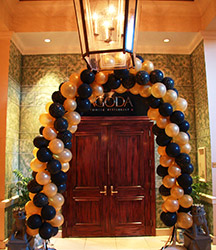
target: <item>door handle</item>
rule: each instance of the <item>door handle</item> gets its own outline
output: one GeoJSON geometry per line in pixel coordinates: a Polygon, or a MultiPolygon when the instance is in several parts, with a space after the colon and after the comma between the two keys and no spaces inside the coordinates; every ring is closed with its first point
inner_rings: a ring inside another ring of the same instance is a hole
{"type": "Polygon", "coordinates": [[[114,187],[112,185],[111,187],[111,196],[113,196],[113,194],[117,194],[118,192],[119,191],[114,191],[114,187]]]}
{"type": "Polygon", "coordinates": [[[107,186],[104,186],[104,191],[100,191],[100,193],[105,195],[106,197],[107,195],[107,186]]]}

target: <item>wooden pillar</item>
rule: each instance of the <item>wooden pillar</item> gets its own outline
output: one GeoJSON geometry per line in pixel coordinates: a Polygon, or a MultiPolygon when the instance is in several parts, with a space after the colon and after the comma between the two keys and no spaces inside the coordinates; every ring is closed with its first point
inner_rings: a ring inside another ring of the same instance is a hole
{"type": "Polygon", "coordinates": [[[5,211],[4,206],[1,201],[5,200],[5,168],[6,164],[5,160],[6,140],[6,129],[7,109],[8,87],[8,80],[9,62],[9,58],[10,42],[12,34],[12,32],[0,32],[0,96],[0,120],[1,124],[0,133],[0,224],[1,222],[0,231],[0,249],[4,249],[5,247],[4,241],[5,239],[5,234],[4,230],[5,222],[5,211]]]}

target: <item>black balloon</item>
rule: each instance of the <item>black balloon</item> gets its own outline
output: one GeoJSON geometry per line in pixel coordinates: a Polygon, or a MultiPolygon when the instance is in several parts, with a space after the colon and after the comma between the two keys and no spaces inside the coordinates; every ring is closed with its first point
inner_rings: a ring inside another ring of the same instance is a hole
{"type": "Polygon", "coordinates": [[[185,153],[183,153],[179,154],[175,159],[175,161],[180,167],[184,167],[189,165],[191,160],[190,161],[190,157],[189,155],[185,153]]]}
{"type": "Polygon", "coordinates": [[[34,180],[29,181],[28,185],[27,183],[27,188],[29,192],[34,193],[39,193],[41,190],[42,192],[43,186],[37,183],[36,180],[32,179],[34,180]]]}
{"type": "Polygon", "coordinates": [[[66,184],[64,183],[65,184],[61,184],[57,186],[58,188],[58,193],[64,193],[66,190],[66,184]]]}
{"type": "Polygon", "coordinates": [[[60,91],[56,91],[52,94],[52,98],[53,102],[57,102],[58,103],[63,104],[66,99],[64,96],[63,97],[60,91]]]}
{"type": "Polygon", "coordinates": [[[135,76],[133,74],[129,74],[128,78],[127,79],[123,79],[122,82],[123,87],[127,89],[128,89],[132,88],[135,84],[136,83],[135,76]]]}
{"type": "Polygon", "coordinates": [[[161,99],[159,98],[155,98],[155,97],[151,95],[151,97],[150,95],[147,99],[148,101],[148,105],[153,108],[158,108],[159,107],[161,103],[161,99]]]}
{"type": "Polygon", "coordinates": [[[84,99],[78,98],[76,99],[77,103],[77,107],[80,112],[86,112],[90,110],[91,106],[91,101],[90,103],[89,99],[84,99]]]}
{"type": "Polygon", "coordinates": [[[190,212],[192,207],[186,208],[185,208],[181,206],[179,206],[178,212],[182,212],[186,213],[190,212]]]}
{"type": "Polygon", "coordinates": [[[190,195],[192,192],[192,187],[190,186],[186,188],[183,188],[184,192],[184,194],[186,194],[190,195]]]}
{"type": "Polygon", "coordinates": [[[161,166],[163,165],[159,165],[157,168],[157,173],[160,177],[164,177],[164,176],[168,175],[168,168],[166,167],[161,166]]]}
{"type": "Polygon", "coordinates": [[[67,180],[67,174],[62,171],[61,171],[57,174],[51,175],[51,178],[54,184],[56,184],[58,186],[62,184],[65,184],[67,180]]]}
{"type": "Polygon", "coordinates": [[[72,133],[68,130],[65,131],[61,132],[60,131],[57,135],[57,138],[63,141],[64,143],[68,141],[71,141],[72,137],[72,133]]]}
{"type": "Polygon", "coordinates": [[[156,138],[156,141],[159,146],[165,146],[169,144],[171,142],[172,138],[167,136],[166,134],[160,134],[162,135],[158,135],[156,138]]]}
{"type": "Polygon", "coordinates": [[[61,170],[61,164],[58,160],[54,159],[50,160],[47,164],[47,167],[48,171],[52,174],[56,174],[60,172],[61,170]]]}
{"type": "Polygon", "coordinates": [[[180,175],[177,179],[178,184],[183,188],[184,188],[184,189],[189,187],[191,186],[193,182],[192,177],[188,174],[184,173],[180,175]]]}
{"type": "Polygon", "coordinates": [[[45,220],[51,220],[55,217],[56,213],[56,211],[54,207],[49,205],[47,205],[43,207],[41,211],[41,217],[45,220]]]}
{"type": "Polygon", "coordinates": [[[103,86],[103,92],[106,93],[110,92],[111,90],[111,86],[110,88],[109,82],[107,82],[101,86],[103,86]]]}
{"type": "Polygon", "coordinates": [[[171,115],[173,113],[173,109],[171,104],[167,103],[162,103],[159,107],[159,112],[162,116],[166,117],[171,115]]]}
{"type": "Polygon", "coordinates": [[[161,82],[162,82],[163,78],[163,74],[162,71],[155,69],[157,70],[153,70],[150,74],[150,82],[154,84],[154,83],[161,82]]]}
{"type": "Polygon", "coordinates": [[[34,205],[38,207],[42,207],[48,205],[48,198],[45,194],[41,193],[38,193],[34,196],[33,201],[34,205]]]}
{"type": "Polygon", "coordinates": [[[181,124],[184,120],[184,113],[180,111],[175,111],[171,114],[170,119],[170,120],[172,123],[176,123],[177,125],[181,124]]]}
{"type": "Polygon", "coordinates": [[[162,185],[159,187],[159,191],[162,196],[169,196],[170,194],[170,189],[165,187],[166,186],[162,185]]]}
{"type": "Polygon", "coordinates": [[[49,144],[49,140],[46,139],[42,136],[38,136],[34,138],[33,142],[34,146],[38,148],[47,147],[49,144]]]}
{"type": "Polygon", "coordinates": [[[57,118],[54,123],[54,127],[57,131],[62,132],[66,131],[68,127],[68,123],[66,119],[62,118],[57,118]]]}
{"type": "Polygon", "coordinates": [[[46,147],[42,147],[44,148],[40,148],[37,152],[37,157],[39,161],[43,162],[47,162],[51,160],[52,158],[52,152],[46,147]]]}
{"type": "Polygon", "coordinates": [[[136,82],[140,85],[144,85],[148,83],[150,79],[149,74],[145,71],[140,71],[136,73],[136,82]]]}
{"type": "Polygon", "coordinates": [[[52,230],[52,236],[53,238],[56,234],[57,236],[58,231],[58,227],[53,227],[52,230]]]}
{"type": "Polygon", "coordinates": [[[89,84],[85,83],[81,84],[78,88],[78,93],[80,98],[83,99],[89,98],[92,94],[92,89],[89,84]]]}
{"type": "Polygon", "coordinates": [[[64,147],[68,149],[71,149],[72,147],[72,142],[70,141],[68,141],[64,143],[64,147]]]}
{"type": "Polygon", "coordinates": [[[121,81],[117,78],[116,78],[114,74],[110,74],[108,78],[108,80],[106,84],[108,85],[110,90],[112,89],[116,89],[120,87],[121,83],[121,81]]]}
{"type": "Polygon", "coordinates": [[[181,166],[181,173],[192,174],[194,170],[194,168],[192,164],[190,162],[190,164],[185,166],[181,166]]]}
{"type": "Polygon", "coordinates": [[[178,144],[174,143],[169,143],[166,147],[166,152],[168,156],[173,157],[177,157],[180,153],[180,148],[178,144]]]}
{"type": "Polygon", "coordinates": [[[162,221],[166,226],[170,227],[175,225],[177,221],[177,215],[176,213],[166,212],[168,213],[162,212],[160,216],[160,217],[162,221]]]}
{"type": "Polygon", "coordinates": [[[59,92],[61,90],[61,86],[66,82],[62,82],[59,86],[59,92]]]}
{"type": "Polygon", "coordinates": [[[137,58],[141,60],[142,64],[144,61],[144,60],[142,56],[140,55],[136,55],[137,58]]]}
{"type": "Polygon", "coordinates": [[[163,134],[165,135],[165,129],[163,129],[159,128],[155,123],[152,128],[152,132],[155,133],[153,134],[157,136],[163,134]]]}
{"type": "Polygon", "coordinates": [[[85,71],[84,69],[81,73],[80,77],[82,81],[83,82],[89,84],[93,83],[95,79],[95,75],[91,70],[87,69],[85,71]]]}
{"type": "Polygon", "coordinates": [[[173,79],[169,77],[165,77],[164,79],[163,77],[162,83],[166,86],[167,90],[172,89],[173,89],[174,85],[174,80],[173,79]]]}
{"type": "Polygon", "coordinates": [[[53,228],[50,223],[44,222],[40,228],[39,230],[39,234],[41,238],[46,240],[52,237],[53,235],[53,228]]]}
{"type": "Polygon", "coordinates": [[[175,88],[172,89],[176,92],[177,96],[179,95],[178,90],[175,88]]]}
{"type": "Polygon", "coordinates": [[[129,70],[125,69],[120,69],[122,70],[114,70],[114,75],[117,77],[115,78],[122,79],[127,79],[129,75],[129,70]]]}
{"type": "Polygon", "coordinates": [[[27,224],[29,228],[34,229],[40,228],[42,224],[42,220],[41,216],[37,214],[34,214],[30,216],[27,220],[27,224]]]}
{"type": "Polygon", "coordinates": [[[42,136],[43,134],[43,129],[46,127],[42,126],[41,126],[39,130],[39,132],[42,136]]]}
{"type": "Polygon", "coordinates": [[[33,176],[34,180],[37,174],[37,172],[33,171],[32,174],[32,178],[33,176]]]}
{"type": "Polygon", "coordinates": [[[58,103],[54,102],[56,103],[52,103],[49,108],[49,112],[51,116],[55,118],[59,118],[63,116],[65,114],[65,110],[62,104],[58,103]]]}
{"type": "Polygon", "coordinates": [[[180,125],[179,123],[179,127],[180,131],[185,132],[187,132],[189,130],[190,126],[188,122],[189,121],[184,120],[180,125]]]}

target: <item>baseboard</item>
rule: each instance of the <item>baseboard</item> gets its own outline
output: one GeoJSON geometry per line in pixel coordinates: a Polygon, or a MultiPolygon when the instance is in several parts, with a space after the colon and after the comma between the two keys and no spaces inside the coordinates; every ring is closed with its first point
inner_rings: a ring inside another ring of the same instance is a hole
{"type": "Polygon", "coordinates": [[[167,236],[171,235],[172,229],[174,228],[156,228],[156,236],[167,236]]]}

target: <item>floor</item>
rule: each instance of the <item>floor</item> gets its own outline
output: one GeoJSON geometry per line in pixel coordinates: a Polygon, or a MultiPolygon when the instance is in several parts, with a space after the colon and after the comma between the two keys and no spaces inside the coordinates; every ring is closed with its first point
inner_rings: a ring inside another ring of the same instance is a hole
{"type": "MultiPolygon", "coordinates": [[[[57,250],[148,250],[158,250],[162,248],[165,244],[168,238],[168,236],[159,236],[155,237],[130,237],[96,238],[53,238],[50,243],[51,247],[56,249],[57,250]]],[[[212,250],[216,250],[216,246],[212,246],[212,250]]]]}

